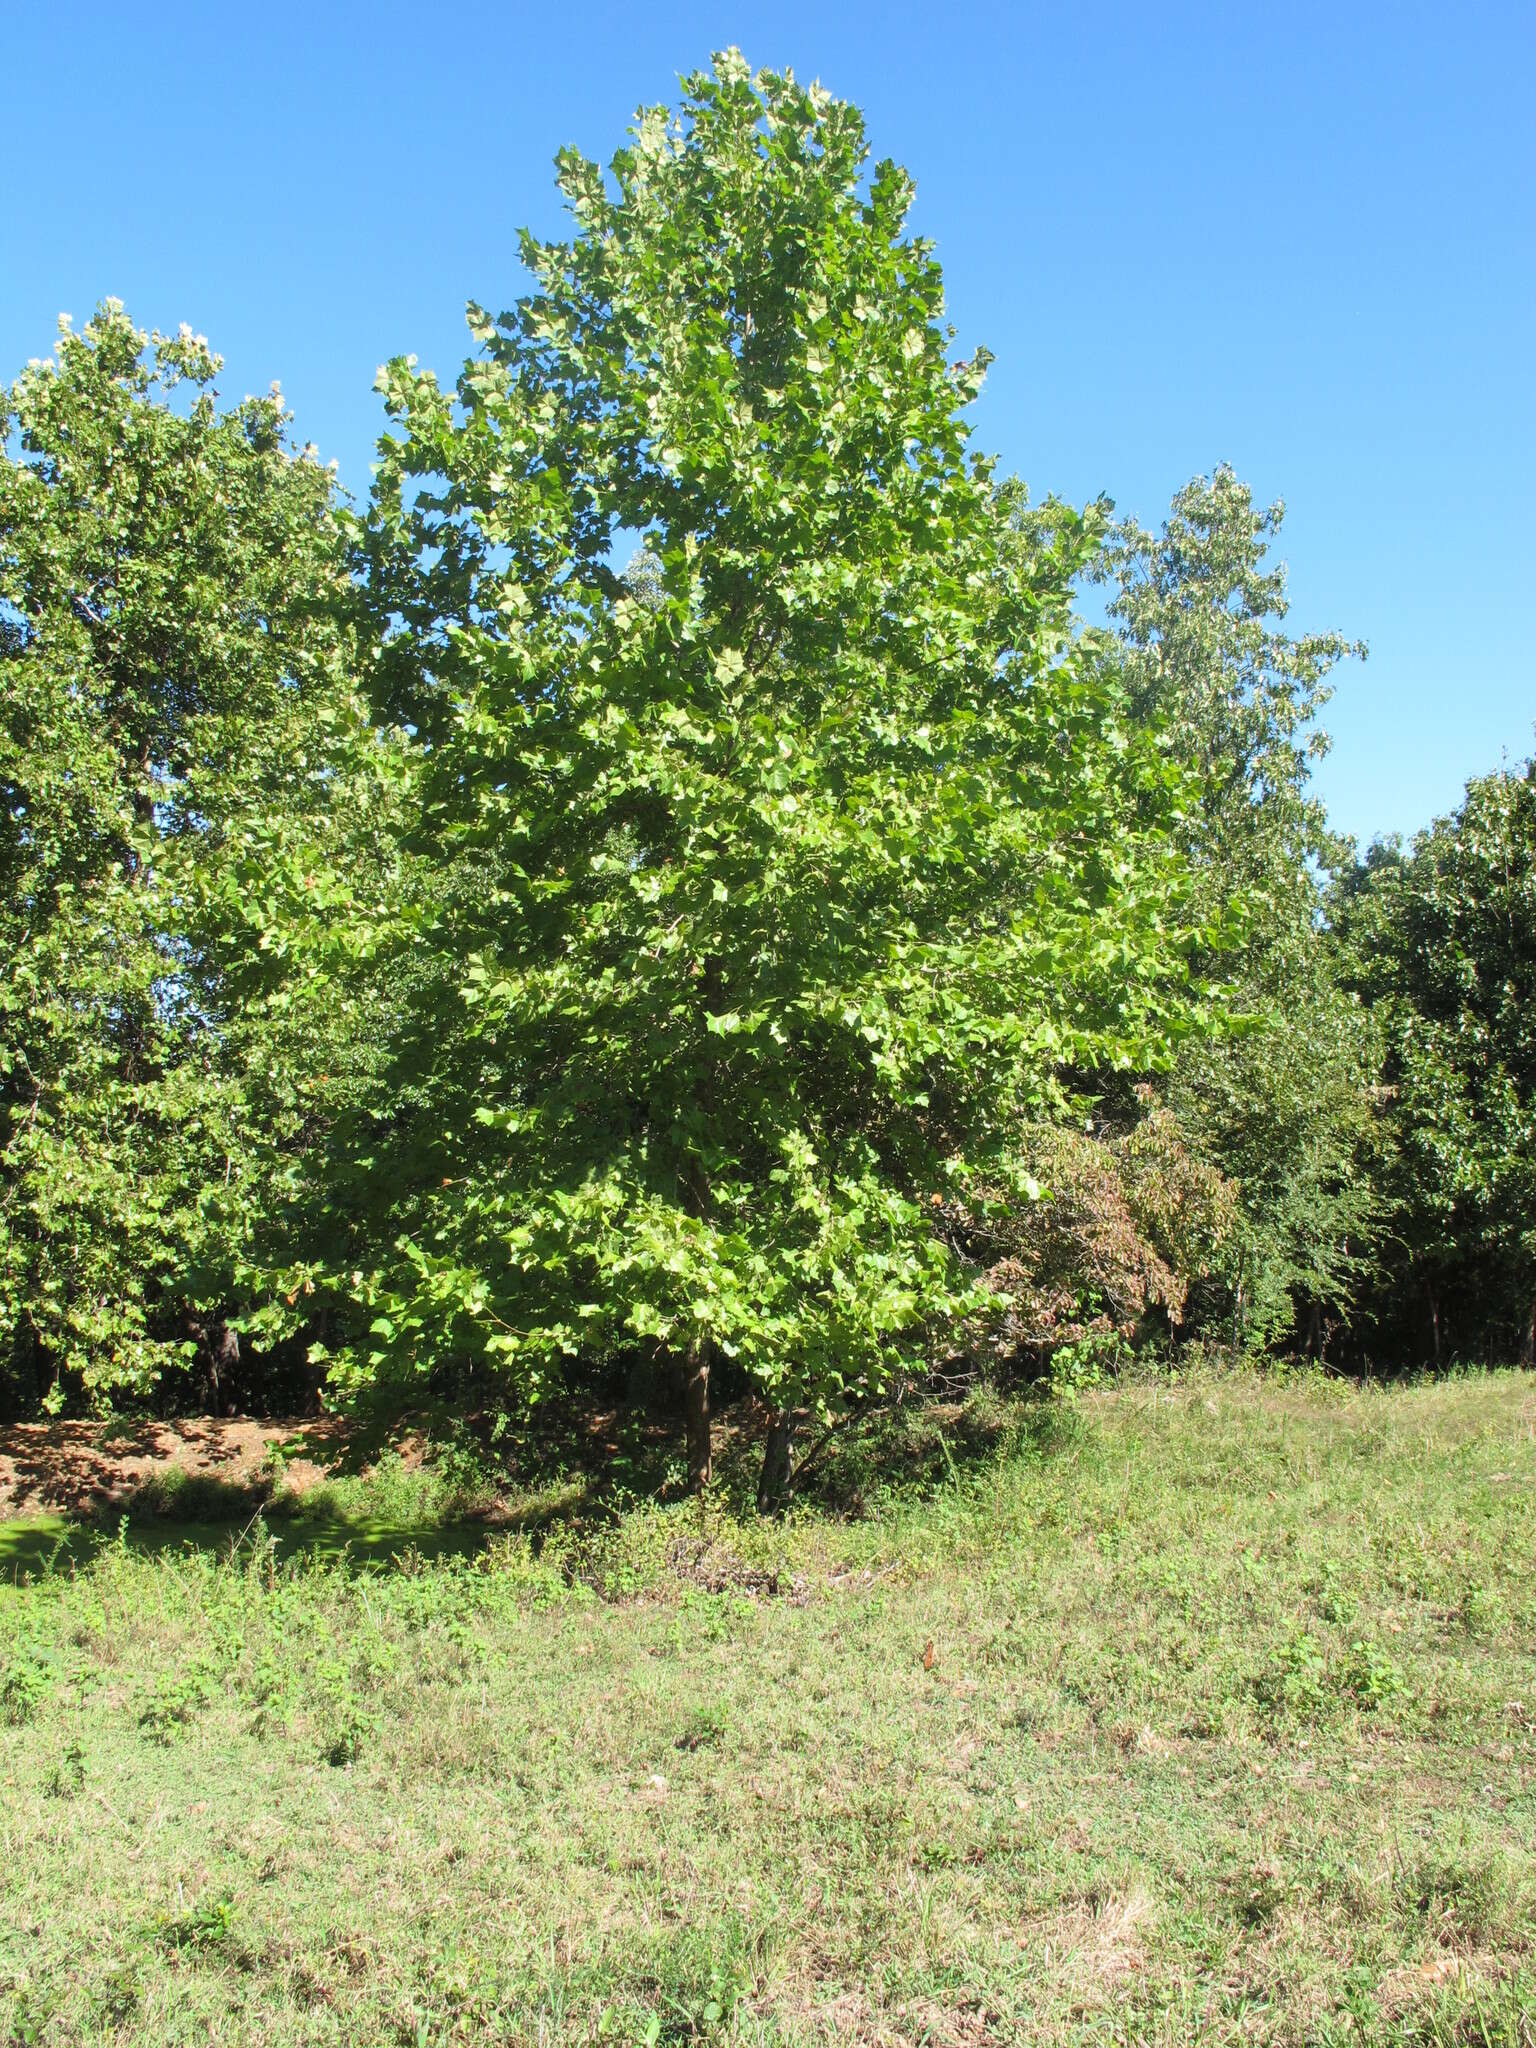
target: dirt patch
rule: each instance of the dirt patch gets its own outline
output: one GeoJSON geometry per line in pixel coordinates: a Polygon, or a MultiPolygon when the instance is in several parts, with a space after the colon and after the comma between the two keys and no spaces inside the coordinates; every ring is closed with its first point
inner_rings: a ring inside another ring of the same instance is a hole
{"type": "Polygon", "coordinates": [[[1416,2011],[1432,2005],[1444,1995],[1457,1993],[1466,1994],[1471,1985],[1487,1972],[1475,1969],[1470,1957],[1440,1951],[1415,1964],[1394,1969],[1383,1978],[1377,1988],[1377,2002],[1384,2019],[1399,2021],[1416,2011]]]}
{"type": "Polygon", "coordinates": [[[206,1493],[226,1494],[231,1506],[247,1495],[254,1505],[270,1491],[270,1456],[274,1448],[282,1454],[284,1487],[300,1494],[330,1473],[354,1467],[358,1429],[343,1418],[258,1421],[246,1419],[193,1418],[170,1421],[64,1422],[0,1427],[0,1518],[33,1515],[99,1516],[121,1508],[165,1482],[197,1482],[206,1493]]]}
{"type": "Polygon", "coordinates": [[[1146,1942],[1156,1916],[1150,1894],[1138,1887],[1121,1896],[1081,1900],[1075,1905],[1034,1924],[1030,1931],[1036,1940],[1043,1942],[1046,1962],[1081,1995],[1100,1995],[1121,1983],[1123,1979],[1145,1967],[1147,1956],[1146,1942]]]}

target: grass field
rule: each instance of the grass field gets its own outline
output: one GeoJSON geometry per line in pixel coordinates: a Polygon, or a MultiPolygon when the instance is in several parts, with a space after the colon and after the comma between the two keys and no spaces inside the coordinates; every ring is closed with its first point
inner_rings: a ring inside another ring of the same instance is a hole
{"type": "Polygon", "coordinates": [[[136,1537],[65,1544],[66,1529],[8,1528],[0,1600],[0,2040],[43,2043],[856,2042],[1536,2042],[1536,1381],[1507,1373],[1385,1390],[1237,1377],[1030,1404],[990,1396],[910,1415],[880,1449],[847,1446],[788,1522],[640,1503],[616,1518],[539,1510],[547,1531],[425,1541],[430,1487],[365,1524],[366,1559],[252,1525],[236,1549],[136,1537]]]}

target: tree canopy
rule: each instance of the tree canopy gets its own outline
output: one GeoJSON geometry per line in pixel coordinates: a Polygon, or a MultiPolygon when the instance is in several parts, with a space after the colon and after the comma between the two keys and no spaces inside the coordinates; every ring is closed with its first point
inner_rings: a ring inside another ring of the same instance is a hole
{"type": "Polygon", "coordinates": [[[366,542],[376,604],[396,625],[380,660],[382,706],[421,732],[415,835],[440,877],[419,925],[437,964],[401,1046],[422,1109],[394,1138],[417,1192],[397,1263],[375,1277],[377,1354],[422,1363],[458,1346],[494,1355],[531,1395],[616,1347],[660,1346],[700,1382],[718,1353],[780,1405],[876,1388],[988,1305],[932,1213],[949,1202],[1032,1200],[1017,1138],[1022,1121],[1066,1101],[1065,1069],[1156,1065],[1192,1020],[1184,868],[1174,837],[1181,783],[1155,733],[1132,719],[1118,677],[1087,658],[1071,631],[1070,586],[1097,542],[1094,520],[1058,507],[1036,522],[967,442],[984,360],[952,361],[937,259],[905,226],[911,181],[888,161],[869,168],[860,117],[821,92],[728,60],[687,82],[680,117],[649,111],[609,173],[571,153],[559,165],[574,237],[523,246],[536,289],[500,319],[471,314],[481,348],[450,395],[404,360],[382,379],[394,419],[366,542]],[[639,538],[631,574],[612,568],[625,534],[639,538]]]}
{"type": "Polygon", "coordinates": [[[200,335],[146,336],[110,301],[79,334],[62,325],[54,356],[27,369],[4,400],[13,453],[0,452],[0,1320],[18,1374],[41,1389],[142,1390],[201,1355],[213,1365],[242,1303],[236,1272],[267,1203],[254,1181],[294,1111],[294,1080],[251,983],[233,1005],[229,973],[253,948],[256,923],[241,891],[273,886],[240,862],[253,843],[271,849],[285,817],[336,815],[323,738],[353,689],[355,608],[329,474],[291,444],[278,391],[221,410],[214,387],[220,362],[200,335]]]}
{"type": "Polygon", "coordinates": [[[1363,650],[1336,633],[1291,633],[1273,508],[1222,467],[1180,490],[1160,531],[1028,493],[973,442],[988,353],[955,339],[934,247],[910,230],[911,179],[871,151],[855,107],[727,52],[636,125],[608,166],[561,153],[567,236],[521,243],[528,290],[501,313],[470,306],[474,351],[451,386],[404,356],[379,372],[387,422],[369,502],[354,507],[293,433],[280,391],[225,404],[204,338],[142,333],[112,300],[5,393],[0,448],[0,1395],[8,1406],[469,1397],[506,1411],[592,1393],[637,1365],[685,1389],[692,1481],[708,1478],[711,1389],[750,1390],[770,1428],[855,1407],[944,1358],[998,1356],[1074,1378],[1140,1344],[1417,1356],[1536,1347],[1531,1007],[1532,771],[1476,781],[1457,816],[1359,863],[1310,787],[1332,667],[1363,650]],[[1107,587],[1107,624],[1089,627],[1077,600],[1086,581],[1107,587]]]}
{"type": "Polygon", "coordinates": [[[1337,633],[1289,634],[1285,570],[1270,555],[1283,523],[1283,505],[1261,508],[1230,468],[1181,489],[1159,535],[1127,522],[1114,531],[1098,572],[1111,580],[1115,649],[1137,717],[1165,724],[1197,781],[1198,800],[1187,813],[1184,843],[1205,918],[1229,922],[1233,942],[1201,964],[1224,992],[1234,1028],[1189,1041],[1163,1090],[1187,1143],[1226,1178],[1236,1196],[1235,1220],[1201,1281],[1205,1314],[1241,1348],[1323,1339],[1323,1321],[1346,1324],[1370,1257],[1379,1200],[1373,1168],[1379,1048],[1356,995],[1340,981],[1328,916],[1331,877],[1349,861],[1310,785],[1311,764],[1328,745],[1318,720],[1330,694],[1327,676],[1339,661],[1366,651],[1337,633]]]}
{"type": "Polygon", "coordinates": [[[1536,1357],[1536,764],[1473,780],[1460,809],[1419,835],[1408,848],[1381,846],[1348,878],[1343,917],[1353,981],[1380,1021],[1387,1047],[1385,1078],[1391,1094],[1381,1183],[1390,1223],[1374,1306],[1387,1338],[1439,1363],[1452,1354],[1536,1357]]]}

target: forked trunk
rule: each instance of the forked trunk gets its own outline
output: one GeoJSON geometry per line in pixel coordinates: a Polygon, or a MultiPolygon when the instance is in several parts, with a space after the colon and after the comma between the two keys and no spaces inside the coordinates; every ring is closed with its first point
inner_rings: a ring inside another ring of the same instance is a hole
{"type": "Polygon", "coordinates": [[[780,1409],[772,1415],[765,1438],[763,1462],[758,1493],[759,1514],[769,1514],[786,1501],[790,1491],[793,1473],[793,1448],[795,1417],[792,1410],[780,1409]]]}

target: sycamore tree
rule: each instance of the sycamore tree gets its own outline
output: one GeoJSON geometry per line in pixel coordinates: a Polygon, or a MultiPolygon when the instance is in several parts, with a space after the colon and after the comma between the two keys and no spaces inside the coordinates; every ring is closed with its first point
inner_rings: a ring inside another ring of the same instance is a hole
{"type": "Polygon", "coordinates": [[[1098,542],[1093,520],[1056,506],[1035,517],[966,442],[986,356],[953,361],[938,261],[906,225],[913,185],[892,162],[871,166],[856,109],[729,53],[685,82],[681,111],[647,110],[606,172],[570,150],[557,163],[571,239],[522,242],[532,291],[501,316],[470,309],[478,350],[450,392],[406,358],[380,373],[391,418],[362,558],[387,641],[375,672],[380,707],[419,735],[410,854],[430,880],[396,923],[393,943],[412,994],[396,1040],[392,1104],[368,1138],[394,1253],[353,1278],[372,1331],[333,1367],[338,1380],[465,1359],[494,1365],[518,1399],[543,1399],[594,1360],[643,1349],[671,1362],[685,1382],[691,1483],[708,1480],[711,1368],[733,1358],[778,1415],[873,1393],[989,1307],[954,1219],[978,1203],[1030,1200],[1018,1131],[1065,1107],[1067,1072],[1155,1066],[1196,1017],[1175,810],[1183,785],[1154,732],[1130,718],[1120,678],[1083,658],[1068,615],[1072,581],[1098,542]]]}
{"type": "Polygon", "coordinates": [[[52,358],[32,364],[0,400],[0,1380],[20,1403],[139,1396],[201,1360],[213,1398],[238,1352],[240,1320],[259,1303],[242,1270],[260,1262],[256,1240],[311,1116],[304,1075],[323,1069],[315,1016],[265,1002],[281,993],[277,957],[259,950],[268,899],[309,847],[309,888],[330,891],[330,866],[312,853],[346,813],[325,733],[359,728],[348,679],[356,661],[351,590],[329,473],[291,443],[280,393],[219,404],[219,361],[201,335],[146,335],[110,300],[79,333],[63,322],[52,358]],[[291,844],[288,869],[271,856],[279,840],[291,844]]]}

